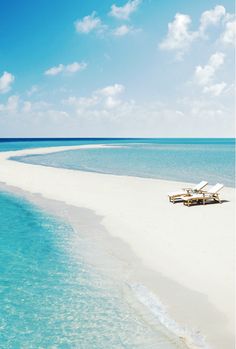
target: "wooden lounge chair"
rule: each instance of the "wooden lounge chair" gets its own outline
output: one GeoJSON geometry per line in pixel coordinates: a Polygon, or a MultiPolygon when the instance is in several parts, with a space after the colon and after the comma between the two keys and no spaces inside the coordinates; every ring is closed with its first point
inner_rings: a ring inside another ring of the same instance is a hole
{"type": "Polygon", "coordinates": [[[189,207],[191,205],[195,203],[202,203],[204,206],[207,202],[211,201],[215,201],[221,203],[221,201],[219,197],[219,193],[218,193],[224,186],[223,184],[217,183],[217,184],[207,191],[203,191],[200,193],[196,193],[191,195],[187,197],[188,196],[183,197],[183,203],[189,207]]]}
{"type": "Polygon", "coordinates": [[[183,197],[192,195],[193,193],[197,193],[201,192],[204,187],[209,183],[205,181],[202,181],[195,186],[196,187],[190,188],[184,188],[181,190],[174,192],[168,194],[169,200],[170,202],[175,203],[176,201],[183,200],[183,197]]]}

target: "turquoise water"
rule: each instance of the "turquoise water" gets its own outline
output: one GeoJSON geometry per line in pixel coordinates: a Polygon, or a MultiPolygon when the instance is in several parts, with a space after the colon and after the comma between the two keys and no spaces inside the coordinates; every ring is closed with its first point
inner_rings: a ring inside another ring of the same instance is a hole
{"type": "Polygon", "coordinates": [[[195,183],[200,181],[205,180],[212,184],[219,182],[232,187],[235,185],[235,143],[233,139],[202,139],[198,140],[190,139],[173,139],[155,140],[152,139],[148,140],[126,140],[101,142],[108,145],[112,144],[113,148],[85,149],[75,150],[43,155],[34,155],[15,158],[16,160],[28,163],[79,170],[124,175],[182,181],[195,183]]]}
{"type": "Polygon", "coordinates": [[[33,140],[13,139],[1,139],[0,137],[0,152],[3,151],[9,151],[26,149],[46,147],[54,146],[77,145],[96,143],[101,143],[101,141],[97,140],[98,141],[94,140],[72,139],[62,139],[54,140],[56,139],[37,140],[31,139],[33,140]]]}
{"type": "MultiPolygon", "coordinates": [[[[0,192],[0,349],[7,349],[122,349],[165,349],[184,348],[173,335],[163,329],[159,315],[155,317],[147,310],[140,307],[131,286],[126,284],[122,277],[116,278],[117,270],[110,266],[112,273],[106,273],[90,261],[97,255],[97,246],[84,239],[67,224],[47,214],[19,197],[0,192]]],[[[234,186],[234,140],[225,139],[203,140],[185,139],[139,140],[61,140],[0,142],[0,151],[40,147],[87,144],[112,144],[115,148],[85,149],[42,155],[36,155],[17,158],[17,160],[31,163],[89,171],[194,182],[204,179],[211,183],[220,182],[230,186],[234,186]]],[[[148,299],[143,304],[150,303],[148,299]]],[[[155,307],[159,313],[159,306],[155,307]]],[[[148,292],[144,291],[145,298],[148,292]]]]}
{"type": "Polygon", "coordinates": [[[6,193],[0,192],[0,330],[0,348],[7,349],[58,349],[112,349],[127,348],[125,349],[161,348],[165,349],[184,348],[177,341],[163,333],[160,326],[154,320],[149,323],[149,318],[135,309],[127,286],[121,282],[101,273],[96,267],[85,261],[84,252],[92,254],[90,247],[70,226],[44,213],[24,200],[6,193]]]}

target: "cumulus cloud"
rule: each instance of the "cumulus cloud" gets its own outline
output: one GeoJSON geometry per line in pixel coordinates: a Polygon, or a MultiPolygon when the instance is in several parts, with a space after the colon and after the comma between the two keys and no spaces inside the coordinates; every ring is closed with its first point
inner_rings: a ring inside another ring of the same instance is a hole
{"type": "Polygon", "coordinates": [[[141,2],[141,0],[130,0],[124,5],[119,7],[114,4],[111,6],[111,10],[109,14],[114,17],[120,19],[124,20],[128,20],[131,14],[135,12],[138,8],[141,2]]]}
{"type": "Polygon", "coordinates": [[[217,83],[218,84],[213,83],[213,81],[215,77],[215,75],[218,70],[223,64],[225,59],[225,55],[221,52],[217,52],[212,55],[211,56],[208,63],[204,66],[197,66],[195,70],[195,81],[198,85],[203,87],[203,92],[206,93],[210,93],[215,96],[219,96],[225,89],[226,88],[226,84],[225,82],[217,83]]]}
{"type": "Polygon", "coordinates": [[[198,130],[200,137],[213,137],[221,137],[229,135],[233,135],[234,129],[234,116],[231,108],[217,98],[218,99],[212,99],[207,96],[197,99],[191,99],[186,101],[186,106],[188,113],[192,120],[202,120],[204,126],[201,130],[198,130]],[[227,122],[225,121],[227,118],[227,122]]]}
{"type": "Polygon", "coordinates": [[[221,36],[221,41],[225,44],[235,45],[236,35],[236,20],[231,20],[233,21],[228,21],[225,26],[225,29],[221,36]]]}
{"type": "Polygon", "coordinates": [[[29,90],[26,91],[28,92],[26,92],[29,97],[36,93],[37,91],[38,93],[39,87],[37,85],[33,85],[29,90]]]}
{"type": "Polygon", "coordinates": [[[116,36],[123,36],[128,34],[132,29],[132,28],[126,25],[122,25],[118,27],[113,31],[113,34],[116,36]]]}
{"type": "Polygon", "coordinates": [[[124,86],[120,84],[113,84],[115,85],[108,86],[104,88],[97,91],[96,92],[98,95],[103,96],[104,96],[103,101],[104,107],[110,109],[111,109],[115,108],[121,104],[121,101],[119,97],[123,92],[124,90],[124,86]]]}
{"type": "Polygon", "coordinates": [[[191,17],[187,14],[177,13],[173,21],[168,24],[168,31],[166,36],[163,41],[159,44],[159,48],[163,50],[176,51],[177,53],[177,57],[182,57],[187,50],[196,39],[207,39],[207,31],[210,27],[214,26],[215,27],[220,25],[223,26],[224,30],[223,34],[221,36],[221,42],[232,44],[235,39],[235,22],[232,15],[226,12],[225,7],[220,5],[216,5],[213,9],[205,11],[201,14],[199,27],[194,31],[190,30],[191,21],[191,17]]]}
{"type": "Polygon", "coordinates": [[[216,7],[211,10],[204,11],[201,16],[200,18],[200,22],[199,33],[200,34],[204,35],[208,27],[213,25],[214,26],[220,23],[220,21],[224,19],[226,15],[226,11],[224,7],[225,6],[218,5],[216,7]]]}
{"type": "Polygon", "coordinates": [[[74,63],[66,65],[60,64],[58,66],[52,67],[45,71],[45,75],[53,76],[57,75],[61,73],[65,73],[72,74],[85,69],[87,66],[87,64],[83,62],[82,63],[76,62],[74,62],[74,63]]]}
{"type": "MultiPolygon", "coordinates": [[[[93,31],[100,33],[104,33],[106,31],[111,34],[115,36],[119,36],[119,37],[127,35],[129,33],[133,33],[139,31],[139,30],[127,25],[121,25],[113,30],[106,25],[102,23],[101,19],[97,16],[94,10],[91,15],[85,16],[84,18],[76,20],[75,25],[76,31],[79,33],[87,34],[93,31]]],[[[129,19],[130,15],[137,10],[138,7],[142,0],[130,0],[123,6],[119,7],[114,4],[111,6],[111,10],[110,15],[119,19],[129,19]]],[[[59,65],[57,68],[60,69],[59,65]]]]}
{"type": "Polygon", "coordinates": [[[87,130],[94,130],[93,135],[106,136],[131,136],[176,137],[197,137],[202,136],[207,137],[227,135],[231,134],[230,129],[234,122],[230,108],[221,103],[220,99],[211,99],[205,94],[198,98],[194,99],[191,97],[184,100],[176,100],[172,103],[167,105],[158,101],[148,102],[136,102],[133,100],[126,100],[118,94],[121,103],[111,108],[104,103],[110,95],[120,91],[121,94],[121,89],[106,87],[93,92],[91,96],[81,98],[72,97],[63,102],[72,108],[69,114],[73,115],[74,125],[78,125],[78,131],[83,127],[87,130]],[[202,121],[204,126],[196,129],[193,125],[202,121]],[[226,115],[229,121],[225,123],[226,115]],[[212,126],[212,121],[216,128],[212,126]]]}
{"type": "Polygon", "coordinates": [[[48,70],[45,71],[45,75],[57,75],[63,71],[64,67],[64,65],[63,64],[59,64],[59,65],[48,69],[48,70]]]}
{"type": "Polygon", "coordinates": [[[174,50],[178,51],[182,54],[190,45],[196,38],[197,37],[197,33],[195,32],[191,32],[189,29],[190,23],[191,25],[191,20],[190,16],[184,14],[178,13],[175,16],[175,17],[174,21],[168,24],[168,32],[166,37],[161,43],[159,46],[161,50],[174,50]]]}
{"type": "Polygon", "coordinates": [[[120,84],[114,84],[98,90],[97,89],[96,93],[103,95],[107,97],[111,96],[114,97],[121,94],[124,90],[124,86],[120,84]]]}
{"type": "Polygon", "coordinates": [[[91,15],[86,16],[82,19],[78,19],[75,23],[75,27],[77,32],[80,33],[87,34],[95,30],[102,30],[104,27],[100,18],[96,16],[96,12],[94,10],[91,15]]]}
{"type": "Polygon", "coordinates": [[[42,112],[46,112],[50,107],[51,106],[47,103],[42,101],[38,102],[30,102],[32,101],[22,99],[20,96],[16,95],[11,95],[6,101],[5,103],[1,104],[0,105],[0,112],[4,112],[4,114],[20,114],[22,113],[23,115],[27,114],[31,112],[37,112],[41,111],[42,112]]]}
{"type": "Polygon", "coordinates": [[[93,94],[91,97],[80,97],[78,98],[74,96],[71,96],[65,100],[63,100],[63,104],[70,106],[76,107],[77,111],[88,109],[98,104],[98,97],[93,94]]]}
{"type": "Polygon", "coordinates": [[[119,84],[113,84],[115,85],[110,85],[103,88],[97,90],[93,92],[91,96],[87,97],[81,97],[77,98],[72,96],[67,99],[63,101],[64,104],[75,107],[77,115],[82,115],[86,112],[95,113],[99,114],[99,112],[103,113],[109,110],[113,110],[122,105],[122,101],[121,96],[125,89],[123,85],[119,84]]]}
{"type": "Polygon", "coordinates": [[[0,123],[1,121],[1,115],[4,116],[4,121],[9,120],[13,120],[20,123],[25,122],[26,129],[30,123],[35,125],[37,124],[41,125],[41,129],[45,129],[44,128],[46,122],[48,126],[52,122],[54,123],[61,122],[69,117],[69,115],[66,111],[62,110],[56,106],[44,101],[38,101],[34,102],[27,100],[22,99],[19,95],[12,95],[7,99],[5,103],[0,104],[0,123]]]}
{"type": "Polygon", "coordinates": [[[129,34],[134,34],[140,31],[142,29],[136,28],[134,28],[130,26],[124,25],[122,25],[113,30],[112,34],[117,37],[122,37],[129,34]]]}
{"type": "Polygon", "coordinates": [[[19,96],[15,95],[13,95],[8,98],[6,103],[4,104],[0,104],[0,112],[14,113],[17,112],[19,104],[19,96]]]}
{"type": "Polygon", "coordinates": [[[11,88],[11,86],[15,79],[14,75],[12,75],[12,74],[5,71],[0,78],[0,93],[4,93],[8,92],[11,88]]]}
{"type": "Polygon", "coordinates": [[[83,62],[82,63],[76,62],[73,63],[65,66],[64,67],[64,71],[70,73],[75,73],[79,71],[84,70],[87,66],[87,64],[83,62]]]}
{"type": "Polygon", "coordinates": [[[62,102],[63,106],[58,103],[56,105],[50,104],[44,101],[33,102],[28,100],[22,100],[17,96],[10,96],[4,105],[0,104],[0,111],[3,117],[0,117],[0,126],[8,124],[12,133],[12,126],[16,125],[15,131],[18,136],[21,129],[32,131],[34,136],[49,136],[53,132],[58,135],[79,136],[115,136],[131,136],[176,137],[197,137],[228,136],[232,134],[234,122],[234,115],[226,105],[222,104],[220,98],[212,99],[205,94],[198,99],[186,98],[182,101],[175,100],[167,105],[157,101],[149,102],[136,102],[132,100],[126,100],[122,94],[124,91],[124,86],[120,84],[113,84],[97,90],[86,97],[70,97],[62,102]],[[203,127],[196,129],[193,125],[197,122],[199,125],[199,119],[203,127]],[[216,129],[212,128],[212,124],[217,125],[216,129]],[[227,115],[227,123],[224,121],[227,115]]]}
{"type": "Polygon", "coordinates": [[[209,93],[215,96],[219,96],[225,89],[227,85],[225,82],[221,82],[221,83],[209,85],[210,86],[205,86],[203,90],[204,93],[209,93]]]}
{"type": "Polygon", "coordinates": [[[211,56],[207,65],[203,66],[197,66],[195,70],[195,78],[196,82],[200,85],[205,85],[209,83],[212,79],[219,68],[224,62],[225,56],[222,52],[217,52],[211,56]]]}

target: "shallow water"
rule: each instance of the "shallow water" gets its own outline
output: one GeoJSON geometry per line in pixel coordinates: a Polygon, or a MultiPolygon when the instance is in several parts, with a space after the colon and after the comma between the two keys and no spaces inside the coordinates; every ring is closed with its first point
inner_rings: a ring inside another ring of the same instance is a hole
{"type": "Polygon", "coordinates": [[[0,348],[8,349],[63,348],[99,349],[108,348],[115,349],[124,348],[131,349],[156,348],[171,349],[184,347],[179,341],[170,334],[166,333],[158,321],[136,307],[136,300],[128,286],[119,279],[114,279],[86,261],[85,255],[94,253],[91,247],[68,225],[41,211],[24,200],[6,193],[0,192],[0,332],[0,348]]]}
{"type": "Polygon", "coordinates": [[[222,183],[226,186],[235,186],[235,144],[233,139],[221,140],[214,139],[196,140],[192,139],[186,140],[177,140],[129,140],[111,141],[106,145],[113,144],[113,147],[95,148],[66,151],[57,153],[19,157],[13,159],[28,163],[79,170],[121,175],[126,175],[180,181],[196,183],[202,180],[207,180],[209,184],[222,183]]]}

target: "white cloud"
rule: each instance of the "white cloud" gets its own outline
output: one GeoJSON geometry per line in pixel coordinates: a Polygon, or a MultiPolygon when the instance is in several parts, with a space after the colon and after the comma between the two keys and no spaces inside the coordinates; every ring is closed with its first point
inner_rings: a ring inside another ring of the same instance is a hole
{"type": "Polygon", "coordinates": [[[122,37],[129,34],[134,34],[139,32],[143,30],[140,28],[135,28],[131,26],[126,25],[122,25],[116,28],[112,31],[112,34],[117,37],[122,37]]]}
{"type": "Polygon", "coordinates": [[[60,64],[57,66],[50,68],[47,70],[46,70],[44,74],[47,75],[54,76],[64,72],[65,73],[72,74],[85,69],[87,66],[87,64],[83,62],[82,63],[76,62],[74,62],[74,63],[66,65],[60,64]]]}
{"type": "Polygon", "coordinates": [[[111,96],[114,97],[120,94],[124,91],[124,86],[120,84],[114,84],[98,90],[97,89],[96,93],[101,94],[107,97],[111,96]]]}
{"type": "Polygon", "coordinates": [[[232,21],[228,21],[225,26],[225,30],[222,34],[221,37],[221,41],[226,44],[230,44],[235,45],[236,35],[236,21],[234,20],[232,21]]]}
{"type": "Polygon", "coordinates": [[[73,63],[68,65],[67,64],[64,68],[64,71],[69,73],[73,73],[83,70],[87,67],[87,64],[83,62],[82,63],[76,62],[73,63]]]}
{"type": "Polygon", "coordinates": [[[195,70],[195,79],[198,85],[206,85],[211,81],[214,76],[216,72],[219,68],[224,62],[225,56],[222,52],[217,52],[211,56],[207,65],[203,66],[197,66],[195,70]]]}
{"type": "Polygon", "coordinates": [[[111,109],[115,108],[121,104],[121,101],[119,97],[124,91],[124,86],[120,84],[113,84],[115,85],[108,86],[104,88],[97,91],[96,93],[102,96],[104,96],[103,103],[105,108],[111,109]]]}
{"type": "Polygon", "coordinates": [[[136,102],[132,100],[127,100],[119,98],[119,102],[115,105],[109,105],[110,101],[107,99],[110,93],[114,94],[114,88],[105,88],[97,91],[93,92],[91,96],[80,98],[72,97],[63,103],[71,105],[70,115],[74,115],[71,119],[77,127],[78,132],[83,127],[86,133],[91,136],[91,129],[94,130],[92,135],[107,136],[131,136],[176,137],[200,137],[227,136],[232,135],[233,116],[229,108],[220,102],[219,98],[213,100],[205,94],[195,100],[191,97],[181,101],[175,100],[172,104],[168,103],[168,105],[156,101],[150,102],[136,102]],[[201,127],[193,127],[196,125],[204,125],[201,127]],[[105,90],[105,94],[100,92],[105,90]]]}
{"type": "Polygon", "coordinates": [[[7,106],[6,104],[7,111],[12,112],[12,113],[16,112],[19,104],[19,96],[15,95],[8,97],[7,106]]]}
{"type": "Polygon", "coordinates": [[[195,32],[191,32],[189,29],[190,23],[191,25],[191,20],[190,16],[184,14],[178,13],[175,16],[175,17],[174,21],[168,24],[168,32],[166,37],[159,46],[161,50],[176,50],[180,52],[180,55],[184,54],[183,53],[197,37],[197,33],[195,32]]]}
{"type": "Polygon", "coordinates": [[[100,31],[103,27],[102,23],[100,18],[96,16],[96,12],[95,11],[90,15],[86,16],[81,20],[77,20],[75,23],[75,27],[77,32],[80,33],[87,34],[91,32],[92,31],[100,29],[100,31]]]}
{"type": "Polygon", "coordinates": [[[94,95],[90,96],[92,97],[81,97],[79,98],[72,96],[65,100],[63,100],[63,104],[76,107],[78,110],[82,110],[87,109],[98,104],[98,97],[94,95]]]}
{"type": "Polygon", "coordinates": [[[130,0],[123,6],[116,6],[114,3],[111,7],[111,10],[109,14],[114,17],[125,20],[129,19],[130,15],[137,10],[141,2],[141,0],[130,0]]]}
{"type": "Polygon", "coordinates": [[[39,89],[37,85],[33,85],[27,92],[27,93],[28,96],[32,96],[34,93],[38,92],[39,89]]]}
{"type": "Polygon", "coordinates": [[[108,97],[107,97],[104,104],[106,108],[111,109],[115,108],[121,104],[121,101],[120,100],[110,96],[108,97]]]}
{"type": "Polygon", "coordinates": [[[0,104],[0,112],[14,113],[17,112],[19,104],[19,96],[15,95],[11,95],[7,100],[6,104],[0,104]]]}
{"type": "MultiPolygon", "coordinates": [[[[53,134],[59,136],[101,136],[126,137],[130,136],[165,137],[232,137],[234,121],[234,117],[231,106],[224,103],[223,97],[213,99],[208,97],[207,93],[218,93],[216,87],[211,92],[207,91],[198,98],[186,97],[181,100],[176,99],[167,105],[158,101],[138,102],[131,100],[126,100],[122,94],[124,90],[124,86],[120,84],[114,84],[97,90],[85,97],[70,97],[60,106],[58,100],[56,104],[50,104],[42,100],[35,102],[27,100],[19,100],[19,96],[10,96],[4,105],[0,104],[0,110],[3,117],[0,117],[0,129],[8,130],[9,134],[16,136],[25,136],[29,133],[34,136],[49,136],[53,134]],[[193,127],[197,124],[203,127],[193,127]]],[[[202,88],[210,87],[207,85],[202,88]]]]}
{"type": "Polygon", "coordinates": [[[225,89],[227,85],[226,84],[225,82],[221,82],[221,83],[209,85],[210,86],[205,86],[203,90],[204,93],[209,93],[215,96],[219,96],[225,89]]]}
{"type": "Polygon", "coordinates": [[[118,27],[113,31],[113,35],[118,36],[122,36],[126,35],[132,31],[132,28],[130,26],[124,25],[122,25],[118,27]]]}
{"type": "Polygon", "coordinates": [[[8,92],[11,88],[11,86],[15,79],[14,75],[12,75],[12,74],[5,71],[1,77],[0,78],[0,93],[4,93],[8,92]]]}
{"type": "Polygon", "coordinates": [[[124,86],[120,84],[113,84],[115,85],[110,85],[103,88],[97,90],[93,92],[91,96],[87,97],[80,97],[78,98],[74,97],[70,97],[62,102],[66,105],[71,106],[76,108],[76,113],[79,115],[85,115],[85,112],[89,112],[98,115],[100,111],[103,113],[108,110],[113,110],[120,106],[124,103],[120,97],[120,96],[125,90],[124,86]]]}
{"type": "Polygon", "coordinates": [[[63,71],[64,67],[64,65],[63,64],[59,64],[59,65],[48,69],[48,70],[45,71],[45,75],[50,75],[52,76],[57,75],[63,71]]]}
{"type": "MultiPolygon", "coordinates": [[[[206,95],[202,95],[201,97],[192,98],[186,97],[182,100],[179,101],[183,109],[190,118],[190,120],[197,120],[201,119],[205,121],[204,126],[202,129],[200,134],[208,133],[206,128],[211,127],[210,121],[219,119],[218,120],[220,123],[221,127],[218,128],[216,123],[215,125],[216,127],[213,133],[217,134],[222,138],[222,132],[224,128],[229,126],[229,124],[233,124],[233,114],[231,108],[224,103],[223,104],[221,98],[214,99],[210,98],[206,95]],[[227,118],[231,119],[228,124],[225,122],[227,118]],[[207,127],[207,125],[208,121],[209,123],[207,127]]],[[[210,130],[213,131],[213,128],[210,130]]]]}
{"type": "Polygon", "coordinates": [[[215,54],[211,55],[211,56],[208,63],[204,66],[197,66],[195,70],[195,81],[198,85],[202,87],[203,94],[204,93],[209,93],[214,96],[218,96],[224,91],[225,91],[227,85],[225,82],[217,83],[213,83],[216,73],[218,70],[223,64],[225,59],[225,55],[221,52],[216,52],[215,54]]]}
{"type": "Polygon", "coordinates": [[[216,25],[222,20],[224,19],[226,15],[226,11],[224,7],[225,6],[217,5],[214,9],[203,12],[200,18],[200,22],[199,33],[204,35],[206,30],[209,26],[216,25]]]}
{"type": "MultiPolygon", "coordinates": [[[[51,121],[55,126],[59,122],[68,119],[69,115],[66,111],[62,110],[58,110],[57,107],[44,101],[40,101],[34,102],[27,100],[21,99],[18,95],[13,95],[8,98],[4,104],[0,104],[0,116],[3,115],[4,117],[4,121],[7,122],[6,120],[11,120],[19,123],[20,127],[25,123],[23,128],[27,128],[29,124],[34,125],[40,125],[40,129],[43,130],[45,129],[45,124],[50,125],[51,121]]],[[[1,116],[0,121],[1,123],[1,116]]],[[[33,131],[33,129],[30,130],[33,131]]]]}
{"type": "Polygon", "coordinates": [[[225,7],[221,5],[216,5],[213,9],[205,11],[201,14],[200,19],[200,24],[197,30],[193,31],[190,31],[191,17],[186,14],[177,13],[174,18],[173,22],[168,23],[168,31],[166,36],[163,41],[159,44],[159,48],[163,50],[171,50],[177,52],[177,57],[181,58],[186,51],[190,46],[196,39],[207,39],[207,31],[210,27],[214,26],[215,27],[220,26],[224,28],[223,34],[221,34],[220,41],[229,44],[233,44],[235,40],[235,21],[233,20],[234,16],[226,12],[225,7]]]}

